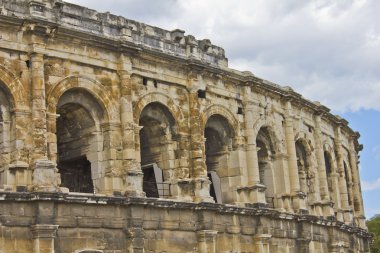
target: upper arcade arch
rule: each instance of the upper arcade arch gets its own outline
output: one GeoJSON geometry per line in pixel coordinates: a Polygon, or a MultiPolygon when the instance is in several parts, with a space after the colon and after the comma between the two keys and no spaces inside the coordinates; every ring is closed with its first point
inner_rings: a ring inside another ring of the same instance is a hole
{"type": "Polygon", "coordinates": [[[265,129],[267,129],[268,135],[270,137],[272,145],[273,145],[273,151],[277,153],[284,153],[284,147],[281,136],[280,137],[279,133],[274,130],[274,122],[272,119],[264,118],[260,118],[253,126],[254,133],[257,138],[258,135],[260,130],[265,129]]]}
{"type": "Polygon", "coordinates": [[[231,111],[225,107],[221,105],[212,105],[207,108],[206,108],[202,114],[201,121],[203,128],[204,129],[210,117],[214,115],[218,115],[222,116],[226,119],[230,126],[232,128],[235,135],[238,135],[240,131],[240,126],[239,122],[231,111]]]}
{"type": "Polygon", "coordinates": [[[118,108],[117,103],[110,95],[108,91],[102,84],[97,81],[84,76],[78,75],[80,76],[70,76],[65,78],[57,83],[52,88],[48,90],[47,99],[47,112],[52,114],[56,113],[57,106],[59,101],[61,97],[65,92],[74,88],[80,88],[85,90],[89,93],[93,95],[96,100],[98,101],[100,106],[102,106],[106,114],[104,115],[106,120],[111,121],[119,121],[118,108]]]}
{"type": "Polygon", "coordinates": [[[296,140],[295,145],[296,149],[297,165],[299,177],[299,181],[300,187],[301,192],[305,193],[306,195],[307,204],[309,205],[315,202],[318,198],[315,193],[318,192],[318,174],[317,169],[315,165],[316,161],[313,152],[314,148],[311,144],[311,141],[301,137],[296,140]]]}
{"type": "Polygon", "coordinates": [[[103,136],[100,124],[103,120],[105,112],[102,107],[92,94],[81,88],[73,88],[63,93],[58,102],[57,107],[57,112],[59,116],[56,122],[56,128],[58,159],[57,163],[61,176],[62,186],[69,188],[70,191],[79,192],[94,193],[96,180],[100,178],[102,173],[102,158],[103,136]]]}
{"type": "Polygon", "coordinates": [[[24,108],[28,105],[28,101],[27,100],[28,96],[19,78],[5,67],[4,66],[0,64],[0,87],[4,87],[2,88],[7,91],[10,103],[14,109],[20,109],[24,108]]]}
{"type": "Polygon", "coordinates": [[[172,98],[162,93],[157,92],[153,92],[145,95],[139,100],[138,100],[134,106],[133,111],[134,123],[138,124],[142,113],[145,107],[152,103],[158,103],[164,105],[168,110],[172,116],[175,120],[175,124],[178,129],[178,133],[183,132],[188,130],[187,121],[184,117],[182,110],[179,107],[172,98]]]}
{"type": "Polygon", "coordinates": [[[229,194],[234,187],[228,183],[233,177],[239,176],[236,170],[233,153],[234,152],[232,142],[235,135],[235,130],[230,124],[229,120],[219,114],[212,114],[208,119],[204,129],[205,145],[206,166],[209,178],[212,183],[210,187],[210,196],[214,198],[215,202],[222,203],[227,203],[232,200],[229,194]]]}
{"type": "Polygon", "coordinates": [[[177,177],[175,174],[176,162],[176,151],[178,145],[176,139],[177,134],[176,121],[172,114],[169,110],[167,106],[159,102],[152,102],[145,106],[141,112],[139,118],[139,125],[141,128],[139,141],[141,166],[143,174],[143,190],[146,194],[147,197],[169,197],[170,194],[168,186],[171,181],[177,177]]]}
{"type": "Polygon", "coordinates": [[[266,201],[270,207],[275,208],[274,198],[277,191],[277,186],[274,175],[275,171],[275,156],[276,152],[272,137],[270,133],[270,127],[262,126],[258,132],[256,138],[256,143],[258,162],[259,173],[260,183],[266,187],[265,193],[266,201]]]}

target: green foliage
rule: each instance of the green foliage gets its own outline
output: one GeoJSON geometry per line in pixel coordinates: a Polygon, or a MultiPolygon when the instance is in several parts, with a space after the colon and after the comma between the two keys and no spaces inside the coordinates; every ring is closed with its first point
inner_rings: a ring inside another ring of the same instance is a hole
{"type": "Polygon", "coordinates": [[[369,231],[374,234],[373,241],[374,239],[371,249],[371,253],[380,253],[380,216],[378,216],[368,221],[367,224],[369,231]]]}

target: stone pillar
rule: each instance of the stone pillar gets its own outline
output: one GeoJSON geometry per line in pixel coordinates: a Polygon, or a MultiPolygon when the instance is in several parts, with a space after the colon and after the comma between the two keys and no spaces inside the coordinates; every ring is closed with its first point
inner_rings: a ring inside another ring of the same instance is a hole
{"type": "Polygon", "coordinates": [[[48,161],[47,142],[47,126],[46,103],[44,72],[44,58],[43,54],[34,52],[30,54],[31,68],[32,103],[32,122],[33,130],[32,134],[33,140],[33,152],[31,156],[33,163],[34,170],[33,175],[33,189],[36,191],[56,191],[59,189],[60,179],[55,163],[49,160],[48,161]]]}
{"type": "Polygon", "coordinates": [[[57,163],[57,152],[58,154],[57,145],[57,137],[56,133],[57,131],[56,127],[57,118],[60,116],[57,114],[47,113],[47,145],[48,149],[47,149],[49,161],[50,160],[53,162],[57,163]]]}
{"type": "Polygon", "coordinates": [[[300,193],[300,184],[298,170],[296,151],[295,142],[295,138],[293,126],[293,118],[291,102],[292,101],[288,100],[285,106],[285,138],[287,150],[288,160],[288,165],[290,181],[290,187],[291,193],[293,200],[293,208],[295,211],[299,211],[303,212],[307,211],[305,205],[304,195],[300,193]]]}
{"type": "Polygon", "coordinates": [[[258,234],[254,236],[255,250],[256,253],[270,253],[269,242],[269,240],[272,236],[269,234],[258,234]]]}
{"type": "Polygon", "coordinates": [[[217,231],[211,230],[202,230],[197,232],[198,244],[198,253],[216,253],[216,241],[217,231]]]}
{"type": "Polygon", "coordinates": [[[348,192],[346,180],[349,180],[346,177],[344,166],[343,147],[342,148],[341,126],[337,126],[335,130],[335,143],[337,159],[337,170],[339,189],[340,194],[341,206],[345,222],[350,223],[352,222],[352,211],[349,205],[348,198],[348,192]]]}
{"type": "Polygon", "coordinates": [[[298,238],[296,240],[297,244],[297,248],[299,253],[309,253],[310,251],[310,247],[309,247],[311,240],[312,239],[298,238]]]}
{"type": "Polygon", "coordinates": [[[183,201],[193,201],[192,194],[192,188],[190,176],[189,161],[189,154],[188,152],[190,148],[189,139],[190,139],[190,135],[186,133],[178,133],[176,139],[178,144],[178,148],[177,148],[179,164],[178,168],[175,174],[178,176],[171,183],[170,188],[170,192],[172,197],[183,201]]]}
{"type": "Polygon", "coordinates": [[[143,228],[139,226],[140,227],[134,227],[128,228],[126,229],[127,241],[127,253],[144,253],[145,251],[144,247],[145,245],[145,233],[143,228]]]}
{"type": "Polygon", "coordinates": [[[132,85],[130,73],[125,69],[130,69],[132,64],[128,58],[121,57],[121,71],[120,69],[119,74],[121,85],[121,92],[120,107],[122,131],[123,159],[123,168],[126,172],[125,195],[133,197],[143,197],[146,195],[143,191],[143,175],[139,158],[140,156],[140,149],[137,144],[139,143],[139,136],[140,128],[134,121],[132,103],[132,85]]]}
{"type": "Polygon", "coordinates": [[[354,201],[353,206],[354,204],[354,214],[359,226],[362,228],[366,229],[367,228],[366,224],[366,220],[364,214],[363,202],[360,185],[360,178],[358,166],[358,152],[356,148],[355,147],[355,141],[357,137],[356,135],[351,137],[352,138],[349,143],[350,162],[352,174],[354,201]]]}
{"type": "MultiPolygon", "coordinates": [[[[3,180],[3,188],[7,191],[27,191],[27,187],[31,184],[31,178],[32,178],[27,161],[27,157],[22,157],[22,149],[25,148],[24,137],[24,130],[26,133],[28,129],[22,128],[23,131],[15,131],[16,127],[24,126],[20,120],[20,114],[26,117],[30,114],[21,114],[19,110],[14,111],[15,116],[11,117],[9,111],[5,110],[2,115],[2,120],[0,123],[0,145],[2,148],[0,155],[0,166],[5,169],[1,172],[3,180]],[[14,129],[10,128],[13,124],[15,125],[14,129]],[[15,146],[13,150],[13,142],[15,146]]],[[[24,117],[23,122],[28,122],[24,117]]]]}
{"type": "Polygon", "coordinates": [[[258,159],[257,153],[256,140],[256,136],[253,128],[254,124],[254,106],[255,106],[254,102],[249,99],[250,92],[251,90],[249,86],[245,88],[245,92],[246,100],[244,106],[245,125],[246,147],[246,164],[247,174],[248,178],[246,187],[238,189],[245,195],[243,201],[247,201],[246,198],[248,198],[248,202],[252,203],[255,205],[266,205],[265,194],[265,186],[260,183],[260,179],[258,159]]]}
{"type": "Polygon", "coordinates": [[[199,202],[214,202],[213,198],[210,195],[209,191],[211,182],[208,178],[207,173],[206,161],[205,152],[205,146],[204,129],[202,128],[200,111],[201,105],[198,97],[199,83],[201,78],[201,75],[197,73],[194,74],[189,77],[189,87],[190,85],[189,94],[190,122],[191,129],[190,130],[190,147],[191,157],[192,175],[194,186],[194,201],[199,202]]]}
{"type": "MultiPolygon", "coordinates": [[[[120,122],[108,122],[101,125],[101,131],[103,135],[103,165],[105,168],[105,173],[103,177],[99,177],[100,172],[95,176],[93,176],[93,180],[96,188],[100,194],[112,195],[117,192],[120,192],[124,190],[124,184],[125,172],[122,166],[122,161],[120,158],[120,151],[119,151],[122,147],[121,138],[121,127],[120,122]]],[[[97,145],[94,145],[93,151],[98,151],[97,145]]]]}
{"type": "Polygon", "coordinates": [[[321,115],[317,114],[315,117],[315,128],[314,135],[316,148],[315,149],[317,160],[318,167],[317,169],[319,181],[320,191],[321,196],[320,196],[323,208],[323,212],[325,217],[333,216],[334,214],[328,188],[326,168],[325,165],[324,152],[322,144],[321,119],[321,115]]]}
{"type": "Polygon", "coordinates": [[[57,225],[42,224],[39,224],[31,226],[31,230],[33,238],[33,253],[54,253],[54,242],[57,232],[59,226],[57,225]]]}

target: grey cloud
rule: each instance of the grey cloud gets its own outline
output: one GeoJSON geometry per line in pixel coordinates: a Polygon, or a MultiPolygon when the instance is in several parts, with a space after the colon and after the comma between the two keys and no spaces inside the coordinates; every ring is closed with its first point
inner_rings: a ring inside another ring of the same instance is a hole
{"type": "Polygon", "coordinates": [[[238,2],[227,0],[188,0],[184,1],[169,0],[159,1],[137,0],[98,2],[86,0],[69,0],[103,11],[107,9],[117,14],[168,29],[180,28],[200,38],[209,37],[213,43],[225,48],[227,56],[230,60],[230,66],[242,70],[250,70],[256,75],[283,85],[289,85],[309,99],[322,101],[336,111],[357,110],[363,108],[380,110],[380,23],[377,18],[380,11],[380,1],[372,0],[321,0],[307,1],[289,0],[285,1],[269,0],[242,0],[238,2]]]}

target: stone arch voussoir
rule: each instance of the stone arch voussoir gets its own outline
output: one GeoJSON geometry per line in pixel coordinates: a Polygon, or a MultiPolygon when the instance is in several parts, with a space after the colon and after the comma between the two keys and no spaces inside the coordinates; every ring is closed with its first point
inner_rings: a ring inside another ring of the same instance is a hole
{"type": "Polygon", "coordinates": [[[185,119],[182,111],[172,98],[171,98],[165,94],[157,92],[153,92],[155,93],[151,93],[147,94],[140,99],[134,106],[133,110],[134,114],[134,121],[136,124],[140,124],[139,123],[140,116],[144,108],[148,105],[152,103],[159,103],[166,107],[172,115],[175,120],[176,123],[175,123],[178,128],[179,126],[180,131],[187,127],[185,119]]]}
{"type": "Polygon", "coordinates": [[[300,131],[295,134],[295,142],[300,141],[303,145],[307,154],[308,155],[312,155],[315,148],[311,139],[309,138],[308,133],[307,133],[304,131],[300,131]]]}
{"type": "Polygon", "coordinates": [[[201,121],[203,130],[206,126],[208,120],[211,116],[216,115],[220,115],[224,117],[228,122],[232,128],[236,136],[240,134],[240,126],[239,122],[230,110],[223,106],[219,105],[212,105],[207,108],[203,111],[201,119],[203,120],[201,121]]]}
{"type": "Polygon", "coordinates": [[[109,121],[118,121],[119,119],[117,102],[112,98],[108,91],[102,84],[97,81],[84,76],[69,76],[60,81],[56,84],[48,91],[47,100],[47,111],[52,114],[56,113],[56,108],[59,100],[62,95],[67,91],[71,89],[78,88],[84,89],[92,95],[93,95],[100,105],[104,110],[106,117],[109,121]]]}
{"type": "Polygon", "coordinates": [[[0,64],[0,83],[4,83],[3,84],[12,97],[11,97],[10,101],[15,109],[21,109],[26,107],[27,105],[27,98],[28,96],[19,78],[15,74],[10,71],[4,66],[0,64]]]}
{"type": "Polygon", "coordinates": [[[268,128],[273,146],[276,150],[282,153],[286,152],[285,151],[285,148],[283,144],[281,136],[276,132],[274,124],[274,120],[270,118],[266,117],[265,118],[261,118],[254,123],[253,127],[255,135],[255,139],[259,133],[260,129],[264,128],[264,127],[268,128]]]}

